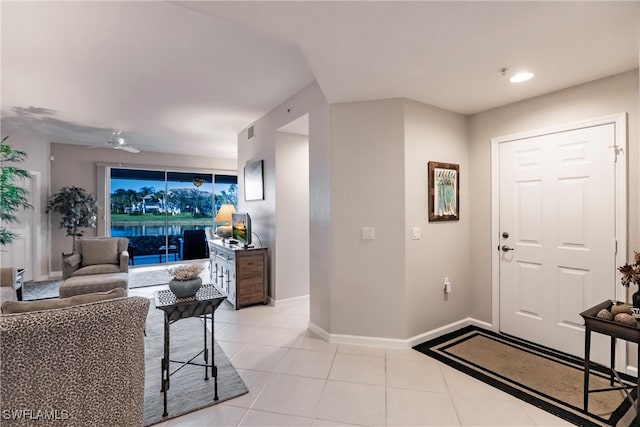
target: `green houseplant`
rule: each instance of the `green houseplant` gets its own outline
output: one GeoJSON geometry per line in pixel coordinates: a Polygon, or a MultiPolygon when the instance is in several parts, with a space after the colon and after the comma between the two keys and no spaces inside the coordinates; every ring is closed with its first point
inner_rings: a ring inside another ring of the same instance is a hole
{"type": "Polygon", "coordinates": [[[96,228],[98,204],[94,196],[82,188],[74,186],[63,187],[49,198],[46,212],[57,212],[62,216],[59,224],[59,228],[65,228],[67,236],[72,236],[72,252],[75,245],[76,237],[83,237],[84,231],[80,228],[96,228]]]}
{"type": "MultiPolygon", "coordinates": [[[[5,224],[19,222],[16,213],[19,209],[27,209],[31,207],[28,201],[29,191],[17,185],[17,181],[22,180],[26,180],[31,178],[29,172],[14,165],[14,163],[18,163],[23,162],[26,158],[26,152],[15,149],[5,142],[9,138],[7,136],[0,141],[0,223],[5,224]]],[[[19,237],[19,235],[9,230],[3,224],[0,228],[0,246],[4,246],[9,244],[19,237]]]]}

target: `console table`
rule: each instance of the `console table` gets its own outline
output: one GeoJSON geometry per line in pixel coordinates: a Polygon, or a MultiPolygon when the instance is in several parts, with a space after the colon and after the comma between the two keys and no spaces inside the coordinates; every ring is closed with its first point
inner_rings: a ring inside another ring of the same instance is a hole
{"type": "MultiPolygon", "coordinates": [[[[580,313],[585,322],[585,347],[584,370],[584,377],[583,400],[584,410],[588,412],[588,397],[589,393],[613,390],[625,390],[630,387],[623,383],[615,370],[615,344],[617,338],[640,344],[640,329],[637,320],[635,326],[626,325],[612,320],[607,320],[597,317],[597,313],[603,309],[610,309],[613,304],[613,301],[605,301],[580,313]],[[611,340],[610,355],[610,380],[611,388],[590,390],[589,385],[591,331],[610,336],[611,340]],[[618,387],[614,387],[614,376],[621,385],[618,387]]],[[[640,414],[640,398],[635,401],[636,411],[636,419],[640,414]]],[[[640,374],[637,379],[636,389],[640,392],[640,374]]],[[[638,366],[640,366],[640,350],[638,353],[638,366]]],[[[626,393],[628,398],[630,394],[626,393]]]]}
{"type": "Polygon", "coordinates": [[[195,296],[186,298],[177,298],[169,289],[154,292],[155,308],[164,311],[164,351],[161,366],[161,391],[163,395],[163,402],[164,408],[163,417],[167,416],[167,392],[170,386],[170,377],[185,365],[195,365],[204,367],[205,375],[204,379],[209,380],[208,368],[211,368],[211,375],[214,379],[214,401],[218,401],[217,376],[217,368],[215,364],[214,323],[214,313],[217,308],[226,298],[214,285],[209,284],[201,286],[195,296]],[[204,349],[187,361],[180,361],[170,360],[170,324],[189,317],[199,317],[203,318],[204,338],[204,349]],[[209,365],[209,357],[206,326],[208,317],[211,321],[211,362],[209,365]],[[193,362],[196,357],[204,353],[204,364],[193,362]],[[170,372],[170,363],[179,363],[181,366],[170,372]]]}
{"type": "Polygon", "coordinates": [[[236,310],[242,307],[254,304],[267,304],[268,280],[267,248],[244,248],[237,245],[225,243],[221,240],[214,240],[209,242],[211,280],[228,295],[227,300],[233,305],[236,310]]]}

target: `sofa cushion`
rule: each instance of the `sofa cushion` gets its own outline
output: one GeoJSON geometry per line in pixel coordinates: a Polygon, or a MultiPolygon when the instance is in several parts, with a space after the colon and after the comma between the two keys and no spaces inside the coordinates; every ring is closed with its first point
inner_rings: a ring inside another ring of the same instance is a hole
{"type": "Polygon", "coordinates": [[[96,265],[90,265],[79,269],[72,273],[71,276],[72,277],[100,274],[106,274],[117,273],[121,271],[119,265],[120,264],[100,264],[96,265]]]}
{"type": "Polygon", "coordinates": [[[88,239],[86,240],[81,240],[81,245],[82,261],[81,266],[86,266],[100,264],[116,264],[119,262],[117,249],[118,245],[118,241],[114,239],[88,239]]]}
{"type": "Polygon", "coordinates": [[[119,298],[126,296],[125,289],[117,288],[107,292],[101,292],[79,295],[67,298],[35,301],[7,301],[2,303],[0,311],[4,314],[23,313],[27,312],[48,310],[53,309],[69,307],[87,303],[119,298]]]}

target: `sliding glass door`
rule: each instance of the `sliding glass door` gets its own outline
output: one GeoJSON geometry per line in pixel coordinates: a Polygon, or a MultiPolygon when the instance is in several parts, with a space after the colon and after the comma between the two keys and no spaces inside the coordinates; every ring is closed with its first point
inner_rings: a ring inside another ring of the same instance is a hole
{"type": "MultiPolygon", "coordinates": [[[[213,225],[218,197],[214,197],[214,175],[191,172],[182,172],[154,170],[111,168],[110,175],[110,228],[111,236],[129,237],[130,262],[135,266],[204,258],[208,258],[208,249],[204,229],[213,225]]],[[[225,178],[232,187],[225,187],[225,194],[235,193],[235,176],[217,175],[225,178]]]]}

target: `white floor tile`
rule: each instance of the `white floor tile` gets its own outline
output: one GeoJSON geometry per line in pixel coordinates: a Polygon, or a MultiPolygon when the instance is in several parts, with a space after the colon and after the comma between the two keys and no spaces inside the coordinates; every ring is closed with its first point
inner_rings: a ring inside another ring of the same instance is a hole
{"type": "Polygon", "coordinates": [[[166,427],[201,427],[207,425],[213,425],[223,427],[236,427],[246,413],[246,409],[227,406],[224,404],[219,404],[170,420],[166,427]]]}
{"type": "Polygon", "coordinates": [[[314,419],[312,423],[312,427],[342,427],[357,426],[354,424],[349,424],[342,422],[337,422],[325,420],[318,419],[314,419]]]}
{"type": "Polygon", "coordinates": [[[387,426],[459,426],[460,422],[457,416],[456,411],[450,396],[446,393],[441,393],[402,389],[387,388],[387,426]]]}
{"type": "Polygon", "coordinates": [[[244,343],[241,343],[229,341],[223,341],[216,339],[216,343],[217,342],[224,352],[228,359],[232,359],[245,345],[244,343]]]}
{"type": "Polygon", "coordinates": [[[374,347],[363,346],[357,345],[353,345],[339,344],[337,352],[342,353],[360,355],[385,358],[386,352],[386,348],[374,347]]]}
{"type": "Polygon", "coordinates": [[[554,415],[541,409],[520,400],[519,404],[524,409],[527,414],[536,424],[536,426],[545,427],[570,426],[575,425],[554,415]]]}
{"type": "Polygon", "coordinates": [[[280,362],[276,367],[275,372],[323,379],[327,379],[328,375],[333,363],[334,357],[333,353],[294,349],[292,348],[280,362]]]}
{"type": "Polygon", "coordinates": [[[354,382],[359,383],[379,385],[385,386],[385,359],[383,358],[350,354],[337,353],[329,375],[330,380],[354,382]]]}
{"type": "Polygon", "coordinates": [[[294,348],[306,350],[319,351],[327,352],[335,354],[337,350],[338,345],[334,343],[330,343],[319,337],[315,336],[310,336],[301,334],[296,340],[292,346],[294,348]]]}
{"type": "MultiPolygon", "coordinates": [[[[249,388],[249,393],[226,402],[158,424],[159,427],[192,426],[309,426],[328,427],[357,425],[388,426],[563,426],[571,424],[413,350],[402,350],[329,343],[308,329],[309,301],[302,301],[274,307],[259,305],[236,311],[226,301],[217,309],[215,319],[216,338],[249,388]]],[[[131,294],[152,297],[154,289],[165,287],[132,289],[131,294]]]]}
{"type": "Polygon", "coordinates": [[[506,426],[512,427],[517,426],[535,426],[535,422],[517,402],[513,400],[499,399],[487,397],[451,396],[462,425],[463,426],[489,427],[506,426]]]}
{"type": "Polygon", "coordinates": [[[240,369],[247,369],[263,371],[273,371],[277,365],[284,357],[289,349],[286,348],[260,345],[246,344],[231,360],[233,366],[240,369]]]}
{"type": "Polygon", "coordinates": [[[325,386],[325,381],[317,379],[288,375],[279,375],[275,373],[255,402],[251,408],[254,409],[312,418],[315,414],[323,390],[325,386]]]}
{"type": "Polygon", "coordinates": [[[271,378],[272,374],[268,372],[251,370],[237,369],[237,371],[245,383],[249,391],[248,393],[225,402],[226,405],[235,406],[246,408],[250,408],[271,378]]]}
{"type": "Polygon", "coordinates": [[[312,422],[312,419],[288,415],[255,410],[249,410],[244,418],[239,425],[241,427],[262,427],[285,426],[297,427],[310,426],[312,422]]]}
{"type": "Polygon", "coordinates": [[[448,391],[445,381],[438,362],[433,359],[401,359],[397,358],[387,360],[387,385],[388,387],[440,392],[447,393],[448,391]]]}
{"type": "Polygon", "coordinates": [[[380,426],[385,425],[385,418],[386,414],[385,403],[385,389],[381,386],[331,381],[327,381],[317,412],[316,418],[339,422],[371,426],[380,426]]]}

